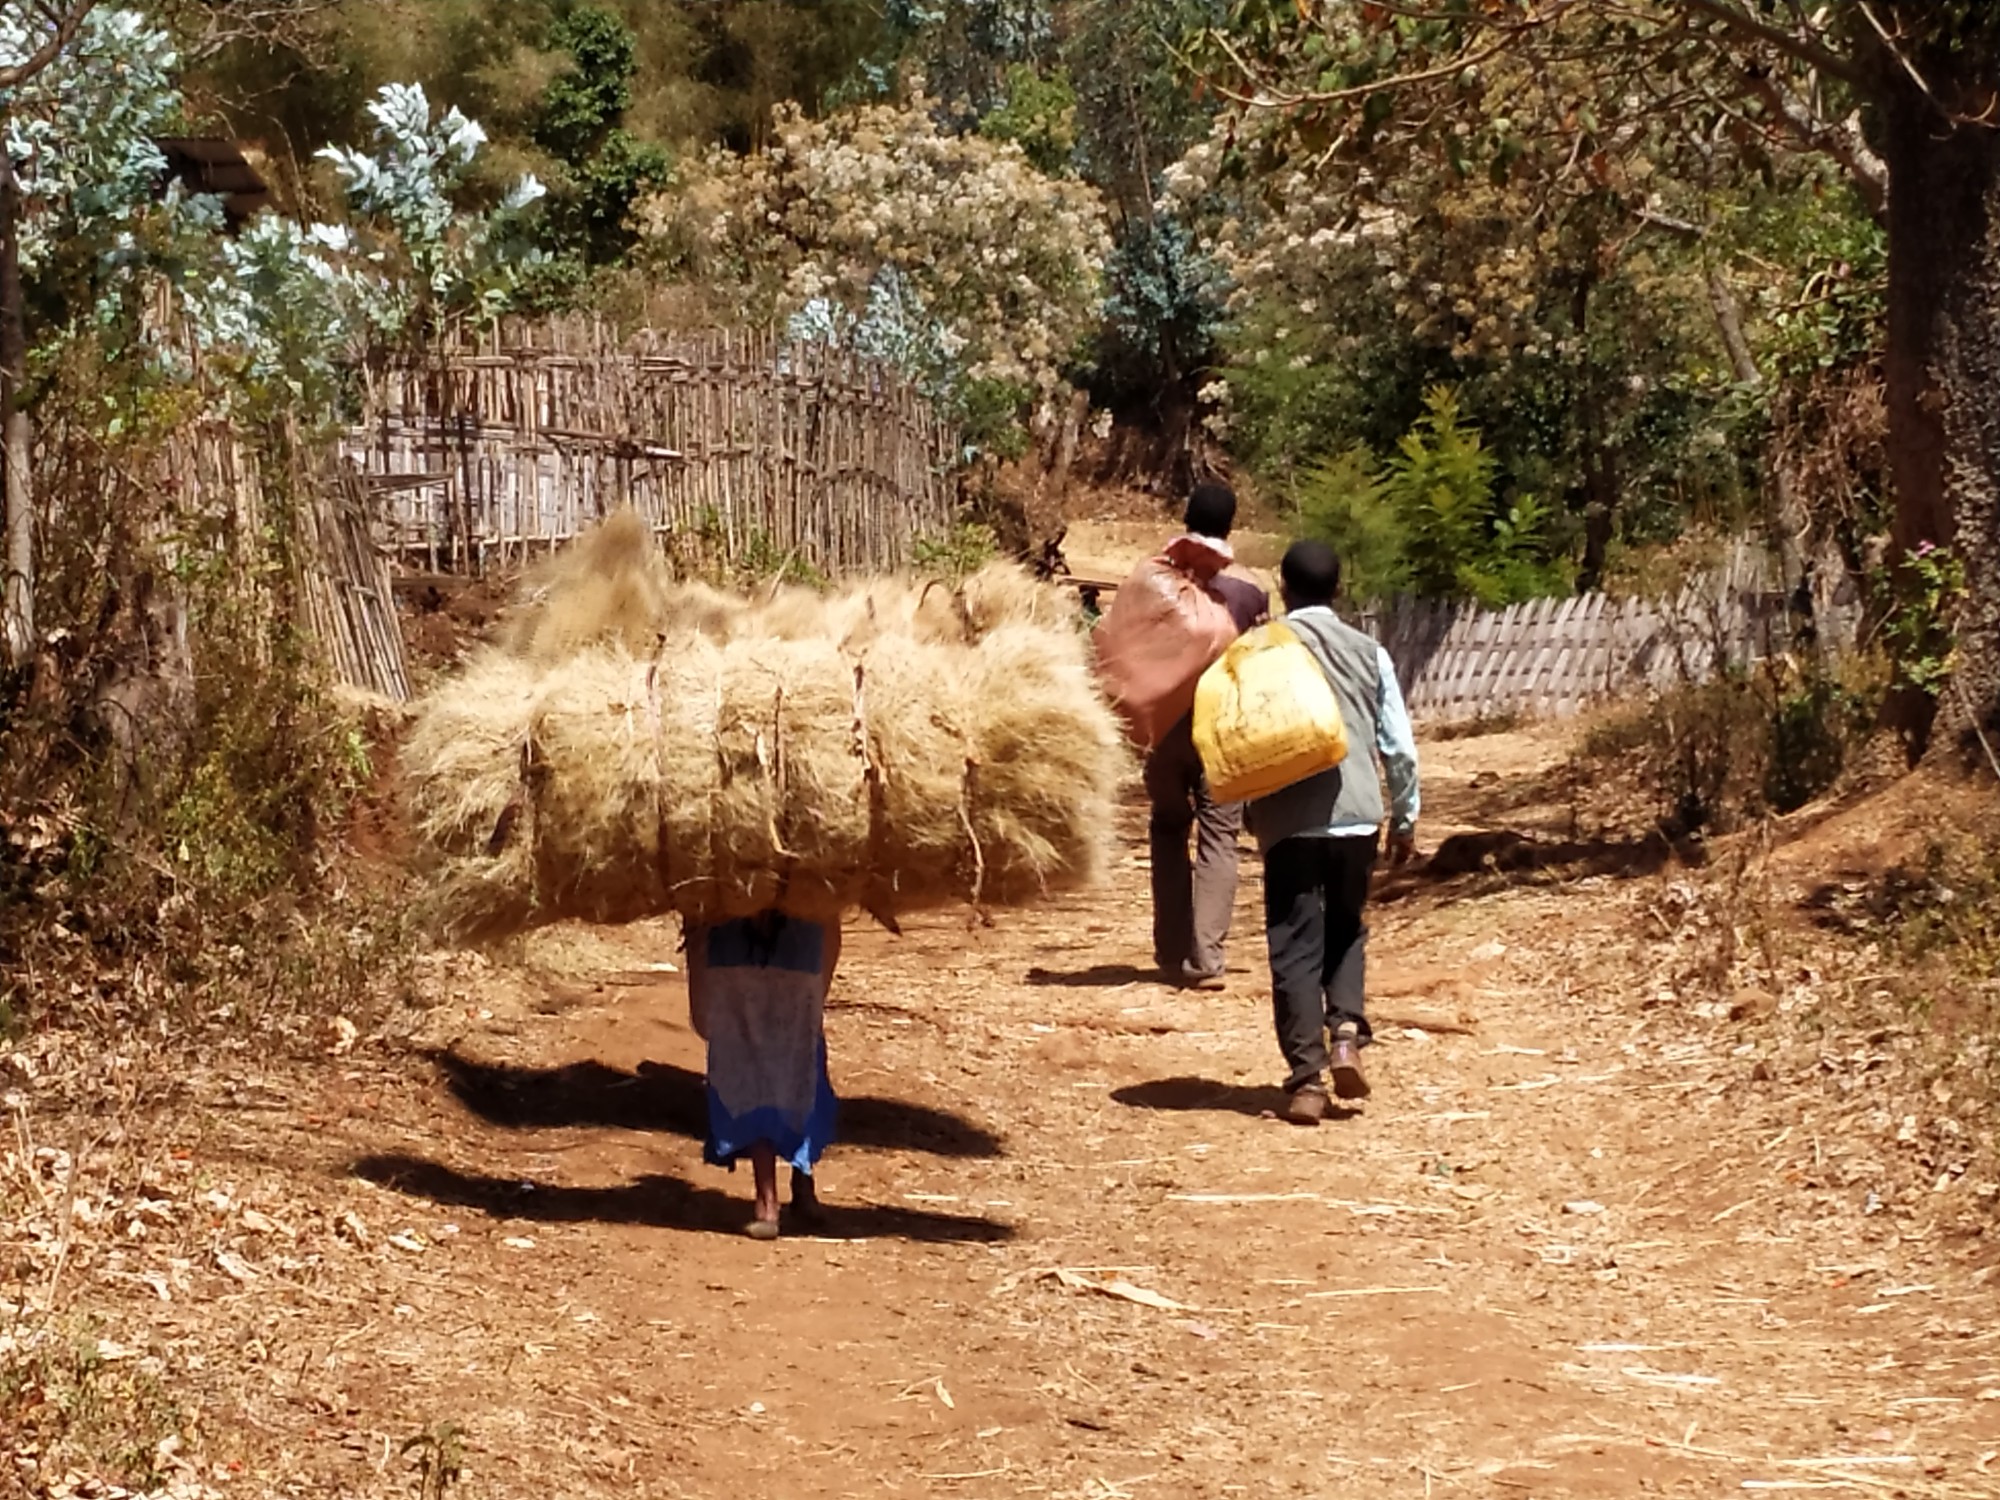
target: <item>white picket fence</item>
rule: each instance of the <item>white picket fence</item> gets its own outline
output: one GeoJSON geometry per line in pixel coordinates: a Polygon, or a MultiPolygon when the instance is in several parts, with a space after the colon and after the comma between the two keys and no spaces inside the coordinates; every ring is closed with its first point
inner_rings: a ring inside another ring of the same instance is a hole
{"type": "MultiPolygon", "coordinates": [[[[1787,648],[1787,602],[1766,554],[1746,543],[1712,573],[1694,580],[1671,599],[1616,598],[1600,593],[1526,603],[1493,612],[1461,604],[1406,599],[1357,620],[1388,648],[1413,716],[1445,721],[1503,715],[1566,716],[1609,696],[1710,678],[1722,664],[1743,665],[1787,648]]],[[[1848,628],[1839,619],[1819,622],[1821,632],[1848,628]]]]}

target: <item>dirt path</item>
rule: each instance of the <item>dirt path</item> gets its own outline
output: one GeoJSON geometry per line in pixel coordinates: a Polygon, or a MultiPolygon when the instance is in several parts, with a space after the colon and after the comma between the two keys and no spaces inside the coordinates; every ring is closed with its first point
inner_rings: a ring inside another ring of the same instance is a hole
{"type": "MultiPolygon", "coordinates": [[[[1814,1077],[1779,1078],[1749,1021],[1680,998],[1659,936],[1677,923],[1669,876],[1410,893],[1381,906],[1375,923],[1376,1095],[1363,1111],[1307,1132],[1264,1118],[1276,1073],[1249,861],[1234,957],[1247,971],[1220,997],[1172,994],[1136,975],[1148,922],[1136,812],[1119,888],[978,928],[944,915],[897,937],[855,930],[828,1023],[847,1136],[822,1167],[831,1231],[759,1246],[738,1235],[749,1186],[699,1164],[700,1058],[667,930],[571,935],[540,950],[560,979],[529,986],[470,970],[454,982],[455,1044],[439,1063],[355,1063],[300,1114],[215,1113],[192,1146],[236,1205],[280,1201],[313,1171],[318,1208],[285,1242],[223,1226],[257,1280],[193,1273],[214,1295],[156,1309],[158,1339],[228,1336],[263,1372],[208,1417],[212,1451],[259,1493],[408,1494],[403,1438],[450,1422],[466,1432],[469,1496],[1623,1496],[1780,1491],[2000,1495],[2000,1327],[1978,1253],[1937,1243],[1840,1164],[1855,1148],[1816,1123],[1868,1061],[1830,1055],[1814,1077]]],[[[1496,786],[1509,791],[1515,823],[1560,812],[1521,806],[1555,748],[1502,735],[1429,749],[1429,838],[1491,818],[1496,786]]]]}

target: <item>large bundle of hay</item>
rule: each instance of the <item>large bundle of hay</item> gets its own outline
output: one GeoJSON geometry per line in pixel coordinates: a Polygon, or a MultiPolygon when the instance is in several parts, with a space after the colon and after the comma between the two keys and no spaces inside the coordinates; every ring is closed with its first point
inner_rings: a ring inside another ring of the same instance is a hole
{"type": "Polygon", "coordinates": [[[419,838],[435,863],[445,923],[465,935],[490,935],[564,917],[616,922],[669,912],[707,919],[778,907],[815,918],[858,906],[883,918],[955,901],[1016,905],[1097,877],[1105,864],[1117,790],[1129,767],[1121,730],[1095,685],[1073,608],[1017,568],[993,566],[956,588],[885,579],[827,594],[788,588],[754,601],[671,581],[641,522],[616,517],[535,577],[505,640],[421,704],[403,758],[419,838]]]}
{"type": "Polygon", "coordinates": [[[502,652],[547,670],[590,648],[617,646],[631,653],[650,653],[664,634],[690,631],[725,638],[749,609],[748,602],[697,583],[677,583],[645,521],[629,508],[616,513],[529,573],[499,641],[502,652]]]}

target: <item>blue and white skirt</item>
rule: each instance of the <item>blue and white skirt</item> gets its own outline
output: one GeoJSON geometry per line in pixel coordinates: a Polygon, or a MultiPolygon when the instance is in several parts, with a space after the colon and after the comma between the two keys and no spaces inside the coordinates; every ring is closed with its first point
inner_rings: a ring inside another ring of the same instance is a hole
{"type": "Polygon", "coordinates": [[[779,1159],[808,1174],[833,1137],[837,1104],[827,1071],[823,1016],[829,954],[826,928],[812,921],[769,914],[688,930],[690,984],[701,987],[697,1002],[704,1014],[708,1045],[707,1086],[708,1134],[704,1147],[704,1161],[727,1168],[758,1143],[769,1143],[779,1159]]]}

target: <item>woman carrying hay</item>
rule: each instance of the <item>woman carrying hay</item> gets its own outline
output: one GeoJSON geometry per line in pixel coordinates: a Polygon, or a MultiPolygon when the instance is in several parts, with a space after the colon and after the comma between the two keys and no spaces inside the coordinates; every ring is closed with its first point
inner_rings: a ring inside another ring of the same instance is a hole
{"type": "Polygon", "coordinates": [[[792,1210],[806,1219],[818,1214],[810,1173],[832,1137],[837,1104],[827,1072],[823,1022],[824,1004],[841,946],[841,927],[770,912],[713,924],[687,923],[686,938],[692,1021],[708,1045],[706,1162],[733,1170],[737,1158],[748,1155],[754,1170],[754,1216],[746,1231],[754,1238],[771,1240],[779,1235],[778,1159],[792,1165],[792,1210]]]}

